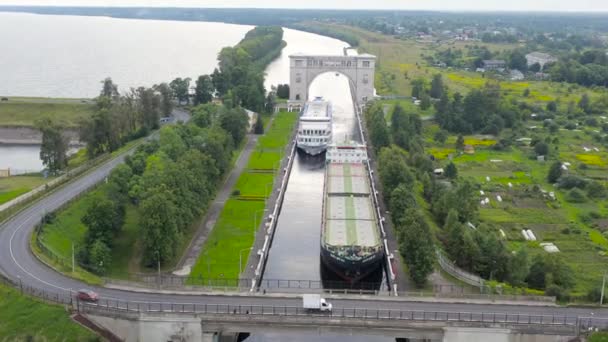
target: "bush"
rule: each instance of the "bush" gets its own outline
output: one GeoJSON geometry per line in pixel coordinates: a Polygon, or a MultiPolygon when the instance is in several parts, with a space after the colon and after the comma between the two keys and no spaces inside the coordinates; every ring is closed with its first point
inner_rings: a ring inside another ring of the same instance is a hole
{"type": "Polygon", "coordinates": [[[596,181],[592,181],[594,182],[589,183],[586,188],[587,190],[587,195],[591,198],[604,198],[607,196],[607,192],[605,187],[600,183],[596,181]]]}
{"type": "Polygon", "coordinates": [[[570,297],[569,291],[555,284],[552,284],[547,287],[545,291],[545,295],[550,296],[554,296],[560,301],[568,301],[570,297]]]}
{"type": "Polygon", "coordinates": [[[568,175],[560,178],[558,182],[558,187],[562,188],[563,189],[570,189],[577,188],[581,189],[585,188],[587,184],[587,180],[581,177],[573,175],[568,175]]]}
{"type": "MultiPolygon", "coordinates": [[[[597,303],[600,301],[601,295],[601,287],[597,287],[590,289],[587,294],[586,297],[587,300],[593,303],[597,303]]],[[[603,304],[608,303],[608,298],[605,297],[602,303],[603,304]]]]}
{"type": "Polygon", "coordinates": [[[587,201],[587,199],[585,195],[580,189],[576,188],[574,188],[567,194],[566,199],[568,202],[575,203],[583,203],[587,201]]]}

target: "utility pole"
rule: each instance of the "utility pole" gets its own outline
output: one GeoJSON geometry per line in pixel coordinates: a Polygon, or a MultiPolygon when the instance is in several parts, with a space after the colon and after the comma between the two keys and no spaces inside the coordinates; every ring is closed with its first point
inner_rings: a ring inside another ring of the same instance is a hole
{"type": "Polygon", "coordinates": [[[600,307],[603,303],[604,295],[606,279],[606,271],[603,276],[602,288],[601,290],[600,303],[600,307]]]}
{"type": "Polygon", "coordinates": [[[75,271],[75,257],[74,244],[72,241],[72,273],[76,272],[75,271]]]}

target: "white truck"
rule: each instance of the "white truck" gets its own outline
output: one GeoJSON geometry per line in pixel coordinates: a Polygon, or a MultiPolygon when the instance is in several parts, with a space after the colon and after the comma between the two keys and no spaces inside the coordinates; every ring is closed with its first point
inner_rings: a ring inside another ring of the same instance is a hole
{"type": "Polygon", "coordinates": [[[318,294],[304,294],[302,298],[303,298],[303,308],[309,311],[332,312],[332,304],[328,302],[318,294]]]}

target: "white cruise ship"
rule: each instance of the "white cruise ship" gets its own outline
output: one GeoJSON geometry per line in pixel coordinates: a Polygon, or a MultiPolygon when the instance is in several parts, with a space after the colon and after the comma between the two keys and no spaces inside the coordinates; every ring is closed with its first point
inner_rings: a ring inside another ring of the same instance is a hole
{"type": "Polygon", "coordinates": [[[317,97],[313,100],[306,103],[300,118],[297,136],[297,147],[307,153],[314,156],[320,154],[326,150],[328,145],[331,141],[332,135],[332,110],[331,103],[325,100],[321,97],[317,97]]]}

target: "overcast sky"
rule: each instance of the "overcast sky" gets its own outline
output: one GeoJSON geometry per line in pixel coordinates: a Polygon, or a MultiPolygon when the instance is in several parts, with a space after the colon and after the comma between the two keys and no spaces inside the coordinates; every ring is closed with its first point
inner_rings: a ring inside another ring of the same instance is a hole
{"type": "Polygon", "coordinates": [[[377,9],[394,9],[463,10],[490,11],[500,10],[505,11],[563,11],[608,12],[608,0],[298,0],[212,0],[138,0],[0,0],[0,5],[60,5],[69,6],[145,6],[218,7],[294,8],[377,9]]]}

